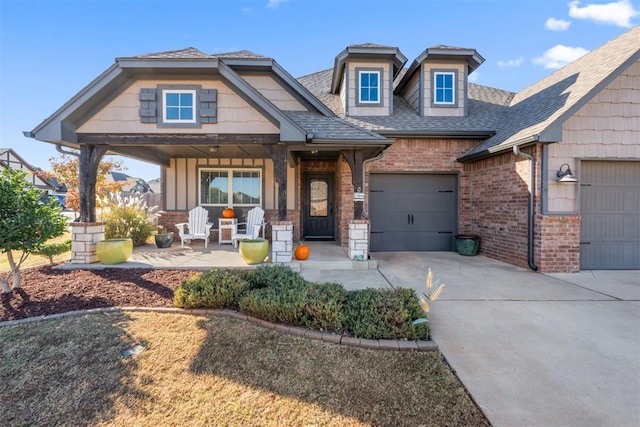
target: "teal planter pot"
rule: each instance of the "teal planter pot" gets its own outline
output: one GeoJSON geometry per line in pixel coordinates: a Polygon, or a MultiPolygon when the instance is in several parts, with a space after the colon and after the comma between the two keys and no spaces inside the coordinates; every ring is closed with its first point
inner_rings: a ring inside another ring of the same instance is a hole
{"type": "Polygon", "coordinates": [[[173,242],[174,238],[174,235],[171,231],[171,233],[159,233],[154,236],[157,248],[170,248],[173,242]]]}
{"type": "Polygon", "coordinates": [[[456,250],[460,255],[469,256],[473,256],[477,254],[479,247],[480,241],[480,237],[476,235],[455,235],[455,244],[456,250]]]}
{"type": "Polygon", "coordinates": [[[239,241],[239,252],[241,257],[245,263],[250,265],[263,263],[268,256],[269,246],[268,240],[259,238],[260,239],[247,239],[239,241]]]}
{"type": "Polygon", "coordinates": [[[132,253],[133,249],[133,241],[129,237],[124,239],[108,239],[98,242],[96,246],[96,255],[99,261],[104,264],[117,264],[125,262],[132,253]]]}

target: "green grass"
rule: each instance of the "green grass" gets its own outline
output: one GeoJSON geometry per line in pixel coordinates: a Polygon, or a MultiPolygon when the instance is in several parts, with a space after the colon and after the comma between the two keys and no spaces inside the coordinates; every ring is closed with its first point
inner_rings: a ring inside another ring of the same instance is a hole
{"type": "Polygon", "coordinates": [[[432,426],[455,425],[488,425],[487,421],[438,353],[406,353],[360,349],[288,336],[234,319],[185,315],[130,312],[90,315],[0,328],[0,379],[0,425],[324,425],[415,425],[432,426]],[[134,358],[123,359],[122,351],[142,344],[146,349],[134,358]]]}

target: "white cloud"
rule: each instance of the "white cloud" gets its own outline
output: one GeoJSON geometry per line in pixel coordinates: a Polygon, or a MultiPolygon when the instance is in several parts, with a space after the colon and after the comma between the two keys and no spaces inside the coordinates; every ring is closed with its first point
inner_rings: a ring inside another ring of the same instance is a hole
{"type": "Polygon", "coordinates": [[[497,63],[498,66],[503,68],[510,67],[517,67],[521,65],[523,63],[524,59],[523,57],[519,57],[519,58],[504,61],[500,59],[497,63]]]}
{"type": "Polygon", "coordinates": [[[545,23],[545,27],[550,30],[555,31],[564,31],[568,29],[571,23],[572,22],[560,19],[556,19],[552,17],[549,17],[545,23]]]}
{"type": "Polygon", "coordinates": [[[614,2],[603,4],[589,4],[583,7],[578,6],[580,2],[576,0],[569,3],[569,16],[578,19],[587,19],[595,21],[599,23],[611,24],[623,27],[629,28],[634,25],[629,21],[636,16],[640,15],[640,11],[636,10],[630,0],[621,0],[614,2]]]}
{"type": "Polygon", "coordinates": [[[589,52],[589,51],[581,47],[570,47],[562,45],[556,45],[543,53],[542,56],[532,59],[533,64],[541,65],[548,69],[558,69],[575,60],[589,52]]]}
{"type": "Polygon", "coordinates": [[[281,2],[282,3],[289,1],[287,0],[269,0],[267,6],[268,8],[277,9],[281,2]]]}
{"type": "Polygon", "coordinates": [[[473,73],[468,76],[468,81],[472,83],[476,83],[478,80],[480,76],[480,73],[476,71],[473,72],[473,73]]]}

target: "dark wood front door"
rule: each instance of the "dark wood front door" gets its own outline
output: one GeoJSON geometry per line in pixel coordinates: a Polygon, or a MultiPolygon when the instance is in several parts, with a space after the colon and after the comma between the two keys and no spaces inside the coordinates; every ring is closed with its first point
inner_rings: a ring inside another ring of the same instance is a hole
{"type": "Polygon", "coordinates": [[[303,230],[304,238],[308,240],[331,240],[335,239],[334,230],[333,173],[308,173],[304,175],[304,195],[303,230]]]}

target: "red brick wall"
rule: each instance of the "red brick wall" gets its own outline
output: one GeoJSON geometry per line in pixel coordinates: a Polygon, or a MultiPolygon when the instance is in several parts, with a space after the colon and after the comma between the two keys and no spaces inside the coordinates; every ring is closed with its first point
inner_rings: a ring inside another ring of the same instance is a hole
{"type": "Polygon", "coordinates": [[[465,172],[468,176],[468,186],[465,190],[465,198],[469,208],[465,215],[465,220],[460,232],[467,234],[476,234],[481,237],[480,252],[487,256],[519,266],[527,268],[527,222],[530,163],[523,157],[508,153],[465,165],[465,172]]]}
{"type": "Polygon", "coordinates": [[[574,215],[538,215],[536,219],[536,224],[540,226],[536,238],[535,259],[540,272],[557,273],[578,272],[580,268],[580,216],[574,215]]]}

